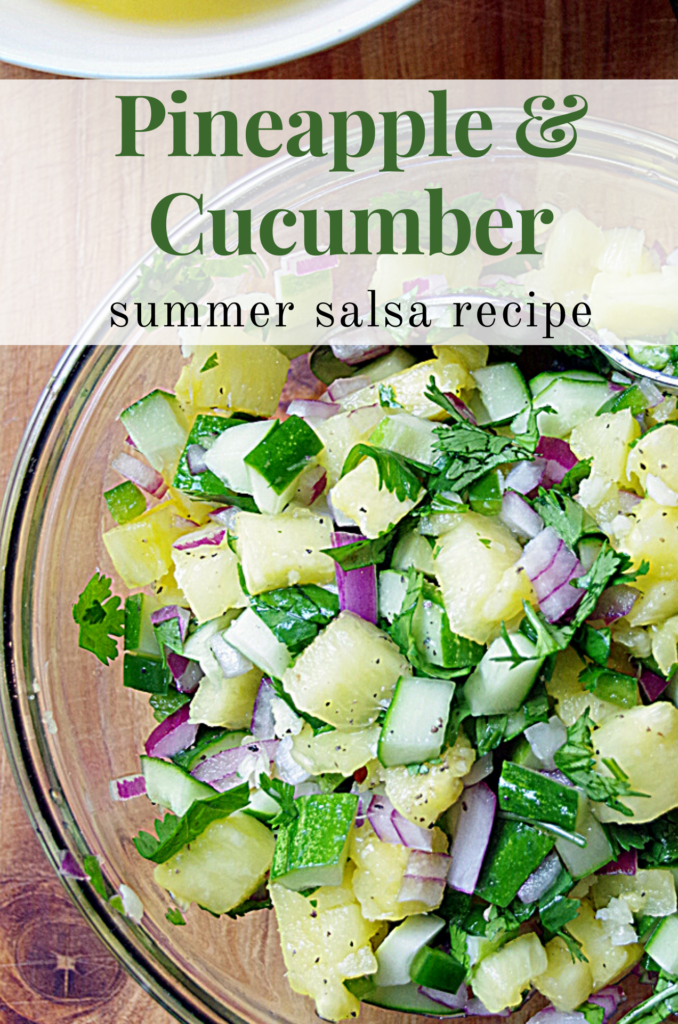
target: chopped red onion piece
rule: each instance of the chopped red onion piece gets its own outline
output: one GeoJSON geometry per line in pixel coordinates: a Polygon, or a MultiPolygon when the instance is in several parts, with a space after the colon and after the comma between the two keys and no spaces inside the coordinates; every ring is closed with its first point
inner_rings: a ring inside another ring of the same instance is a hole
{"type": "Polygon", "coordinates": [[[478,997],[470,997],[467,1002],[465,1008],[465,1015],[482,1017],[484,1016],[509,1017],[511,1012],[507,1009],[503,1010],[497,1013],[494,1013],[488,1010],[478,997]]]}
{"type": "Polygon", "coordinates": [[[480,782],[491,774],[493,770],[493,752],[490,751],[475,762],[467,775],[463,777],[462,782],[466,788],[470,787],[480,782]]]}
{"type": "Polygon", "coordinates": [[[626,584],[618,584],[603,591],[590,617],[594,621],[602,621],[604,626],[608,626],[619,619],[625,617],[630,613],[640,594],[638,590],[626,584]]]}
{"type": "Polygon", "coordinates": [[[544,526],[542,518],[519,494],[513,491],[506,491],[502,497],[502,506],[499,518],[511,530],[522,537],[532,539],[543,530],[544,526]]]}
{"type": "MultiPolygon", "coordinates": [[[[183,673],[177,679],[175,676],[175,684],[178,691],[182,693],[191,694],[196,691],[201,680],[204,676],[203,670],[197,662],[188,660],[187,665],[183,673]]],[[[170,654],[167,655],[168,666],[170,663],[170,657],[178,658],[179,656],[170,654]]]]}
{"type": "MultiPolygon", "coordinates": [[[[340,610],[352,612],[363,619],[376,625],[377,621],[378,599],[376,566],[372,565],[350,570],[345,570],[335,561],[335,570],[338,590],[340,610]]],[[[332,547],[338,547],[365,539],[361,534],[352,534],[344,532],[334,532],[331,537],[332,547]]]]}
{"type": "Polygon", "coordinates": [[[533,873],[528,877],[516,894],[523,904],[529,904],[536,901],[549,889],[560,873],[562,866],[558,854],[554,851],[547,856],[533,873]]]}
{"type": "Polygon", "coordinates": [[[647,378],[641,377],[636,382],[638,387],[648,402],[648,408],[654,408],[664,401],[664,396],[660,390],[647,378]]]}
{"type": "Polygon", "coordinates": [[[617,859],[608,863],[598,870],[598,874],[608,875],[612,874],[635,875],[637,871],[638,863],[637,849],[631,849],[627,851],[621,851],[617,859]]]}
{"type": "Polygon", "coordinates": [[[83,881],[87,880],[89,876],[80,866],[75,859],[71,852],[67,850],[59,851],[60,861],[59,874],[65,877],[83,881]]]}
{"type": "MultiPolygon", "coordinates": [[[[428,857],[432,850],[432,834],[430,830],[421,828],[407,819],[394,808],[392,809],[391,820],[400,844],[414,851],[422,852],[428,857]]],[[[419,874],[424,873],[418,870],[410,872],[413,854],[408,863],[407,873],[419,874]]],[[[443,873],[447,874],[447,865],[443,873]]],[[[436,874],[432,870],[431,874],[436,874]]]]}
{"type": "Polygon", "coordinates": [[[404,876],[397,897],[398,902],[418,901],[431,906],[439,904],[442,898],[445,886],[445,879],[436,879],[412,876],[404,876]]]}
{"type": "Polygon", "coordinates": [[[545,722],[536,723],[525,730],[524,734],[530,745],[532,752],[546,770],[556,770],[553,754],[565,743],[567,736],[567,731],[564,725],[557,716],[553,715],[545,722]]]}
{"type": "Polygon", "coordinates": [[[664,691],[668,685],[668,680],[657,674],[643,667],[639,680],[640,684],[651,702],[657,699],[664,691]]]}
{"type": "Polygon", "coordinates": [[[626,1000],[626,996],[622,989],[619,985],[611,985],[599,990],[597,993],[590,995],[588,1001],[602,1007],[604,1013],[603,1024],[607,1024],[607,1022],[615,1013],[622,1001],[626,1000]]]}
{"type": "Polygon", "coordinates": [[[224,678],[229,679],[243,675],[253,668],[252,662],[243,655],[224,639],[223,634],[217,633],[210,640],[210,647],[218,663],[224,678]]]}
{"type": "Polygon", "coordinates": [[[545,462],[539,458],[531,461],[521,461],[514,466],[508,474],[505,481],[505,488],[524,495],[529,494],[541,484],[545,470],[545,462]]]}
{"type": "Polygon", "coordinates": [[[446,392],[445,396],[456,411],[465,419],[473,425],[477,425],[476,419],[473,413],[463,400],[458,397],[454,392],[446,392]]]}
{"type": "Polygon", "coordinates": [[[317,501],[324,492],[327,484],[327,474],[325,469],[320,464],[309,468],[302,473],[295,497],[296,501],[304,506],[309,507],[317,501]]]}
{"type": "Polygon", "coordinates": [[[215,510],[209,513],[209,518],[218,523],[230,531],[233,531],[235,524],[235,519],[241,510],[235,506],[227,506],[215,510]]]}
{"type": "Polygon", "coordinates": [[[575,607],[583,597],[584,591],[571,585],[573,580],[585,574],[583,567],[577,562],[567,579],[546,598],[539,601],[540,609],[549,623],[556,623],[562,619],[564,615],[575,607]]]}
{"type": "Polygon", "coordinates": [[[294,785],[304,782],[310,778],[310,774],[297,763],[292,754],[293,738],[291,735],[285,735],[278,743],[275,757],[275,761],[278,773],[283,781],[289,784],[294,785]]]}
{"type": "Polygon", "coordinates": [[[275,695],[270,678],[263,677],[260,683],[254,703],[251,724],[252,735],[257,739],[273,739],[275,735],[275,721],[272,708],[272,699],[275,695]]]}
{"type": "Polygon", "coordinates": [[[454,835],[451,853],[452,859],[448,875],[448,883],[453,889],[473,895],[478,880],[492,830],[496,809],[496,796],[484,781],[465,789],[459,799],[460,811],[454,835]]]}
{"type": "Polygon", "coordinates": [[[351,344],[339,345],[340,344],[331,345],[332,352],[337,359],[349,365],[356,365],[376,358],[389,352],[391,346],[382,344],[360,344],[355,342],[351,344]]]}
{"type": "Polygon", "coordinates": [[[389,800],[384,796],[374,795],[367,809],[367,818],[372,828],[380,841],[396,845],[401,845],[401,838],[393,823],[392,816],[394,809],[389,800]]]}
{"type": "Polygon", "coordinates": [[[303,419],[319,419],[323,420],[331,418],[342,411],[342,407],[337,403],[325,401],[321,401],[318,399],[294,399],[286,409],[289,416],[295,415],[303,419]]]}
{"type": "Polygon", "coordinates": [[[536,448],[536,454],[545,460],[544,473],[542,484],[547,489],[563,480],[567,472],[575,466],[578,461],[567,442],[559,438],[541,437],[536,448]]]}
{"type": "Polygon", "coordinates": [[[370,377],[358,375],[356,376],[344,378],[338,378],[329,385],[326,392],[322,397],[328,401],[333,402],[338,402],[347,397],[351,394],[371,385],[370,377]]]}
{"type": "Polygon", "coordinates": [[[419,991],[435,1002],[452,1009],[458,1009],[463,1010],[468,999],[468,992],[466,984],[462,983],[457,993],[451,993],[423,986],[419,986],[419,991]]]}
{"type": "Polygon", "coordinates": [[[188,447],[186,454],[187,464],[188,470],[191,475],[198,475],[207,472],[208,468],[205,459],[206,449],[198,444],[193,444],[188,447]]]}
{"type": "Polygon", "coordinates": [[[173,543],[173,548],[178,551],[191,550],[204,546],[219,546],[223,541],[227,531],[223,528],[216,528],[211,525],[202,529],[183,536],[173,543]]]}
{"type": "Polygon", "coordinates": [[[169,758],[190,746],[194,743],[198,729],[198,723],[189,722],[190,705],[185,703],[156,727],[145,743],[145,751],[148,756],[162,758],[169,758]]]}
{"type": "Polygon", "coordinates": [[[138,797],[146,794],[146,785],[144,775],[133,775],[109,781],[109,790],[112,801],[124,801],[138,797]]]}
{"type": "Polygon", "coordinates": [[[167,605],[151,613],[150,619],[152,626],[157,626],[173,619],[177,619],[182,643],[185,641],[187,634],[190,621],[190,612],[185,608],[175,605],[167,605]]]}
{"type": "Polygon", "coordinates": [[[659,241],[655,240],[650,249],[650,255],[655,266],[659,268],[667,262],[667,253],[663,246],[659,241]]]}
{"type": "Polygon", "coordinates": [[[244,761],[252,755],[262,755],[262,759],[268,761],[269,766],[273,762],[278,746],[278,740],[263,740],[249,743],[221,751],[202,761],[192,770],[191,774],[200,781],[205,782],[218,788],[217,784],[220,780],[237,773],[244,761]]]}
{"type": "Polygon", "coordinates": [[[175,683],[182,677],[189,665],[188,659],[172,651],[167,651],[166,656],[167,663],[175,683]]]}
{"type": "Polygon", "coordinates": [[[234,772],[214,780],[208,783],[218,792],[223,793],[242,784],[244,779],[236,772],[234,772]]]}
{"type": "Polygon", "coordinates": [[[526,545],[518,565],[523,568],[533,584],[541,611],[549,622],[556,622],[582,599],[584,591],[570,586],[570,581],[584,574],[584,570],[576,556],[566,546],[553,527],[547,527],[526,545]]]}
{"type": "Polygon", "coordinates": [[[121,453],[112,461],[112,468],[121,475],[155,497],[160,498],[164,495],[167,489],[167,485],[160,474],[155,470],[126,453],[121,453]]]}

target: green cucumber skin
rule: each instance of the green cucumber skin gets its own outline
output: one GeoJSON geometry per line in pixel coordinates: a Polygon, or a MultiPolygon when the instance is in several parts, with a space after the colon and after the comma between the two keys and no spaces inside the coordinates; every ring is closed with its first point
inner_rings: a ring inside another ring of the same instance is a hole
{"type": "Polygon", "coordinates": [[[455,994],[466,977],[466,969],[464,965],[445,952],[425,946],[416,954],[411,966],[410,973],[411,979],[415,984],[455,994]]]}
{"type": "Polygon", "coordinates": [[[472,484],[469,490],[469,503],[473,511],[480,514],[490,516],[498,515],[502,507],[502,491],[497,471],[493,470],[472,484]]]}
{"type": "Polygon", "coordinates": [[[170,686],[171,674],[168,668],[164,666],[161,658],[138,654],[128,651],[124,654],[123,669],[123,682],[125,687],[153,694],[167,694],[170,686]]]}
{"type": "Polygon", "coordinates": [[[555,844],[554,837],[538,830],[527,823],[501,819],[495,826],[476,890],[476,894],[502,908],[507,907],[529,876],[539,865],[555,844]]]}
{"type": "Polygon", "coordinates": [[[156,657],[160,657],[161,653],[150,618],[151,613],[159,607],[159,603],[156,598],[140,593],[126,597],[124,609],[125,615],[124,650],[156,657]]]}
{"type": "Polygon", "coordinates": [[[338,868],[342,870],[346,857],[349,835],[354,822],[358,803],[358,794],[345,794],[329,793],[300,797],[296,802],[298,816],[278,831],[270,875],[271,881],[278,881],[292,889],[308,888],[306,876],[316,870],[321,874],[329,869],[338,868]]]}
{"type": "Polygon", "coordinates": [[[347,988],[363,1003],[407,1013],[436,1017],[442,1017],[463,1016],[465,1011],[449,1008],[428,998],[424,993],[419,992],[418,986],[414,984],[377,987],[369,978],[349,979],[345,984],[347,988]]]}
{"type": "Polygon", "coordinates": [[[444,680],[434,680],[421,677],[404,676],[399,679],[382,727],[378,745],[378,758],[385,767],[426,762],[440,755],[444,743],[455,684],[444,680]]]}
{"type": "Polygon", "coordinates": [[[661,968],[671,974],[678,972],[678,914],[672,914],[661,921],[653,933],[646,946],[646,951],[661,968]]]}
{"type": "Polygon", "coordinates": [[[312,459],[322,451],[323,445],[319,437],[306,422],[294,414],[282,423],[275,421],[272,428],[259,444],[244,457],[244,463],[261,476],[275,494],[280,495],[293,483],[312,459]]]}
{"type": "MultiPolygon", "coordinates": [[[[193,499],[208,501],[226,501],[233,493],[215,474],[208,470],[203,473],[192,475],[188,467],[187,451],[190,446],[197,444],[202,445],[206,439],[212,441],[215,435],[219,435],[231,427],[242,425],[245,421],[241,419],[214,415],[198,415],[191,429],[174,477],[172,486],[193,499]]],[[[256,511],[256,508],[246,510],[256,511]]]]}
{"type": "Polygon", "coordinates": [[[528,818],[553,824],[570,831],[574,831],[576,825],[579,802],[578,792],[515,762],[504,761],[498,785],[498,800],[500,809],[528,818]]]}

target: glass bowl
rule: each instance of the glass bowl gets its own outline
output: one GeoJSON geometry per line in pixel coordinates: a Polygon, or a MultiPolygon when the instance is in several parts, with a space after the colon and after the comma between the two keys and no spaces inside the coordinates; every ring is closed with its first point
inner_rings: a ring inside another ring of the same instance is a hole
{"type": "MultiPolygon", "coordinates": [[[[3,733],[18,786],[32,823],[55,870],[64,849],[80,860],[87,853],[101,855],[104,875],[114,889],[125,882],[139,894],[144,906],[143,924],[137,926],[111,909],[87,884],[63,877],[62,882],[97,934],[134,977],[180,1021],[243,1024],[309,1024],[316,1020],[311,1001],[293,994],[286,983],[273,917],[263,910],[236,922],[192,910],[185,928],[166,921],[167,894],[153,883],[152,866],[137,855],[130,837],[150,825],[155,814],[146,800],[111,803],[108,780],[137,771],[139,753],[153,721],[145,698],[121,686],[119,660],[106,668],[79,647],[70,608],[95,567],[112,574],[100,536],[106,519],[102,491],[114,481],[109,467],[125,436],[116,414],[134,399],[156,386],[173,387],[182,360],[178,348],[118,345],[135,339],[134,332],[116,332],[109,327],[109,302],[128,296],[138,277],[138,264],[96,311],[58,365],[33,414],[15,463],[4,502],[1,540],[3,665],[0,707],[3,733]]],[[[517,149],[514,128],[523,115],[495,110],[494,152],[481,162],[424,158],[411,164],[407,183],[412,189],[441,180],[460,195],[481,187],[488,196],[506,192],[521,201],[540,199],[565,207],[577,206],[603,226],[640,225],[673,249],[678,241],[678,145],[662,137],[589,119],[579,131],[579,144],[565,160],[536,162],[517,149]]],[[[318,205],[330,191],[335,206],[348,186],[352,203],[359,194],[391,190],[395,186],[378,175],[376,161],[347,179],[327,177],[327,162],[282,160],[229,188],[213,205],[252,207],[255,219],[284,192],[286,206],[318,205]]],[[[395,1015],[366,1006],[361,1017],[369,1024],[397,1022],[395,1015]]],[[[186,221],[176,235],[186,243],[206,226],[203,218],[186,221]]],[[[541,1004],[535,996],[515,1018],[525,1020],[541,1004]]]]}

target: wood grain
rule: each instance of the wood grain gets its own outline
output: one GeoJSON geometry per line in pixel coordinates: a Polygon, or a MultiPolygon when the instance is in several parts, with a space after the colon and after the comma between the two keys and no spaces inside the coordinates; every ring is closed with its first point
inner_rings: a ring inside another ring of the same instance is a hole
{"type": "MultiPolygon", "coordinates": [[[[331,50],[241,77],[252,79],[364,79],[439,78],[453,79],[584,78],[678,79],[678,25],[668,0],[422,0],[419,4],[387,23],[331,50]]],[[[0,64],[0,78],[49,78],[53,76],[0,64]]]]}

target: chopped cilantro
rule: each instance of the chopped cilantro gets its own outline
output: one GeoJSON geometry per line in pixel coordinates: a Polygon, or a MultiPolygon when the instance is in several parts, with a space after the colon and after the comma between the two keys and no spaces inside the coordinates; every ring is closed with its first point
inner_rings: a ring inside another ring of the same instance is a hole
{"type": "Polygon", "coordinates": [[[118,651],[116,638],[124,634],[125,609],[120,608],[121,598],[111,595],[111,579],[95,572],[73,607],[73,617],[79,628],[79,646],[93,653],[105,665],[117,657],[118,651]]]}
{"type": "Polygon", "coordinates": [[[294,795],[294,786],[279,779],[270,779],[263,773],[260,777],[260,784],[262,789],[279,804],[280,810],[270,823],[273,828],[279,828],[289,825],[299,814],[294,795]]]}
{"type": "Polygon", "coordinates": [[[249,596],[250,606],[257,616],[263,620],[279,641],[285,644],[293,655],[300,653],[339,612],[339,600],[336,595],[315,584],[307,584],[249,596]]]}
{"type": "Polygon", "coordinates": [[[246,900],[238,906],[226,912],[226,916],[232,919],[236,919],[251,912],[264,909],[270,909],[273,903],[267,893],[262,899],[251,898],[246,900]]]}
{"type": "Polygon", "coordinates": [[[367,566],[380,564],[386,559],[388,548],[395,539],[395,533],[391,530],[374,539],[362,539],[334,548],[321,549],[323,553],[329,556],[346,571],[367,566]]]}
{"type": "Polygon", "coordinates": [[[213,797],[203,801],[195,801],[181,818],[173,814],[168,814],[162,819],[156,819],[155,824],[156,837],[149,833],[142,831],[133,840],[136,849],[144,858],[159,864],[167,861],[184,846],[198,837],[213,821],[227,817],[247,804],[249,799],[249,787],[244,784],[223,793],[218,793],[213,797]]]}
{"type": "Polygon", "coordinates": [[[87,875],[91,885],[97,894],[105,900],[109,898],[98,858],[93,855],[88,855],[83,858],[83,869],[87,875]]]}
{"type": "Polygon", "coordinates": [[[411,500],[416,502],[422,487],[421,481],[405,458],[391,451],[362,443],[358,443],[350,450],[343,465],[342,477],[351,471],[365,458],[371,458],[377,466],[379,481],[379,489],[385,486],[388,491],[395,494],[399,501],[411,500]]]}
{"type": "Polygon", "coordinates": [[[592,518],[586,513],[582,506],[575,501],[567,493],[561,493],[555,489],[547,490],[540,488],[538,495],[533,502],[533,507],[543,519],[545,527],[552,527],[558,534],[569,548],[573,549],[582,536],[592,533],[600,533],[599,528],[592,518]]]}
{"type": "Polygon", "coordinates": [[[185,926],[186,922],[181,911],[177,908],[168,908],[165,915],[166,919],[173,925],[178,926],[185,926]]]}
{"type": "Polygon", "coordinates": [[[217,366],[219,361],[217,352],[213,352],[208,358],[200,369],[200,373],[203,373],[217,366]]]}

